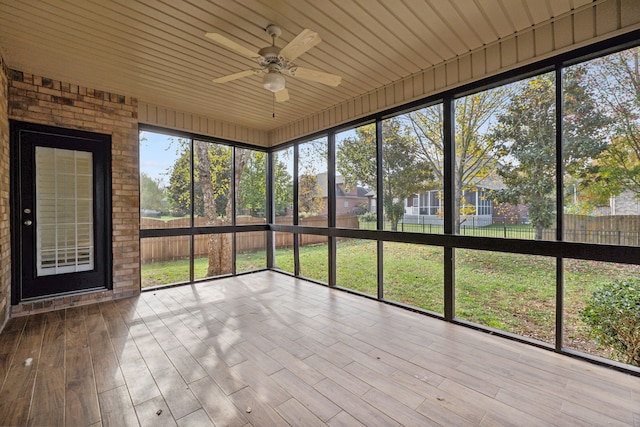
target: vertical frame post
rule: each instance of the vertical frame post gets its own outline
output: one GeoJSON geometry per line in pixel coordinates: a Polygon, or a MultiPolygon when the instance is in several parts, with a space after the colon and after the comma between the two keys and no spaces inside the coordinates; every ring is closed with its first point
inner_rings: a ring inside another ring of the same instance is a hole
{"type": "Polygon", "coordinates": [[[195,143],[192,137],[189,139],[190,149],[190,180],[191,184],[189,189],[190,193],[190,227],[191,231],[190,240],[189,272],[189,281],[192,282],[195,280],[195,272],[194,263],[195,253],[194,255],[195,237],[193,234],[193,229],[195,225],[195,198],[194,194],[195,182],[195,143]]]}
{"type": "MultiPolygon", "coordinates": [[[[556,125],[556,204],[557,208],[556,229],[556,240],[560,241],[564,239],[564,223],[563,219],[564,207],[564,170],[563,147],[563,133],[564,129],[563,120],[564,111],[563,92],[563,74],[561,65],[557,65],[555,71],[555,85],[556,115],[555,119],[556,125]]],[[[563,339],[564,332],[563,328],[564,320],[564,265],[562,257],[556,257],[556,303],[555,350],[558,352],[562,351],[564,338],[563,339]]]]}
{"type": "MultiPolygon", "coordinates": [[[[327,142],[328,146],[327,173],[327,195],[328,225],[329,229],[335,228],[337,224],[336,185],[336,158],[335,131],[328,132],[327,142]]],[[[336,236],[328,236],[328,286],[336,286],[336,236]]]]}
{"type": "MultiPolygon", "coordinates": [[[[235,230],[236,222],[236,215],[237,211],[236,200],[236,195],[238,191],[236,187],[236,153],[237,147],[231,146],[231,170],[230,185],[232,198],[231,203],[231,223],[235,230]]],[[[235,275],[236,273],[236,232],[234,231],[231,236],[232,242],[232,274],[235,275]]],[[[226,219],[229,221],[229,218],[226,219]]]]}
{"type": "MultiPolygon", "coordinates": [[[[266,171],[266,223],[271,227],[275,222],[275,205],[273,201],[275,196],[274,187],[274,157],[275,155],[273,151],[268,151],[266,157],[267,164],[266,171]]],[[[266,262],[268,270],[275,268],[275,231],[270,229],[267,233],[267,237],[266,242],[267,246],[266,250],[267,256],[266,262]]]]}
{"type": "MultiPolygon", "coordinates": [[[[293,168],[294,166],[293,199],[293,222],[294,228],[299,225],[299,153],[299,144],[294,144],[294,160],[293,168]]],[[[294,261],[294,276],[300,276],[299,243],[299,237],[298,233],[294,232],[293,235],[294,261]]]]}
{"type": "MultiPolygon", "coordinates": [[[[444,233],[449,235],[454,234],[454,219],[457,214],[455,207],[455,188],[456,184],[455,179],[455,111],[454,100],[451,96],[447,96],[443,101],[444,166],[444,233]]],[[[444,245],[444,315],[446,320],[451,321],[455,315],[455,251],[452,246],[444,245]]]]}
{"type": "MultiPolygon", "coordinates": [[[[384,215],[383,176],[383,124],[380,118],[378,118],[375,123],[376,129],[376,153],[377,185],[377,203],[376,207],[377,215],[377,230],[384,230],[384,215]]],[[[384,253],[383,255],[384,244],[382,240],[377,240],[377,295],[378,299],[384,299],[384,286],[383,282],[384,274],[384,253]]]]}

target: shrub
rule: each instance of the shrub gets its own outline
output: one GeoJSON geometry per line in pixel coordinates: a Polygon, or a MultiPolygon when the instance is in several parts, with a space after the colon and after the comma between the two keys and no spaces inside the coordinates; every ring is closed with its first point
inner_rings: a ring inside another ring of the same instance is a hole
{"type": "Polygon", "coordinates": [[[359,220],[363,222],[374,222],[377,220],[377,216],[376,213],[372,212],[368,212],[359,216],[359,220]]]}
{"type": "Polygon", "coordinates": [[[358,205],[351,210],[351,213],[358,216],[368,213],[368,208],[366,204],[362,203],[358,205]]]}
{"type": "Polygon", "coordinates": [[[590,334],[600,345],[611,348],[618,360],[636,366],[640,366],[640,280],[620,280],[615,282],[606,284],[595,291],[587,302],[586,307],[580,311],[581,318],[590,327],[590,334]]]}

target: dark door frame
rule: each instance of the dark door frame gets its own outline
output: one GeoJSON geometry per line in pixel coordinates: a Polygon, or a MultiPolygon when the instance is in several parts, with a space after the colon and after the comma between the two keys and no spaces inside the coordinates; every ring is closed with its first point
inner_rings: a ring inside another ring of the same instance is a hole
{"type": "MultiPolygon", "coordinates": [[[[95,246],[101,245],[102,251],[101,257],[96,251],[95,265],[102,265],[104,284],[97,289],[104,290],[112,289],[112,274],[113,262],[112,247],[111,166],[111,135],[10,120],[10,213],[11,235],[11,305],[18,305],[22,300],[22,288],[23,266],[22,243],[23,234],[22,219],[22,190],[21,176],[23,165],[21,142],[21,132],[39,133],[59,136],[94,142],[104,148],[100,157],[94,161],[94,165],[103,166],[96,169],[95,173],[104,176],[104,188],[94,188],[94,215],[98,208],[104,213],[104,225],[94,230],[94,238],[95,246]]],[[[63,294],[81,293],[92,290],[79,290],[63,294]]]]}

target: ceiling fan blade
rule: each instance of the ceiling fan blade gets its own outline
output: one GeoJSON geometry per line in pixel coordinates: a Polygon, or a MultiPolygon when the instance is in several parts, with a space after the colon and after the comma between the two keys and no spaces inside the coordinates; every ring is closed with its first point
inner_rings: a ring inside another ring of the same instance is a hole
{"type": "Polygon", "coordinates": [[[305,29],[299,34],[280,51],[280,55],[289,60],[293,60],[320,42],[322,40],[317,33],[309,29],[305,29]]]}
{"type": "Polygon", "coordinates": [[[291,75],[298,78],[313,81],[334,87],[340,85],[342,79],[341,76],[336,75],[316,70],[300,67],[295,68],[297,69],[291,71],[291,75]]]}
{"type": "Polygon", "coordinates": [[[256,73],[252,70],[247,70],[214,79],[213,80],[214,83],[224,83],[245,77],[255,74],[256,73]]]}
{"type": "Polygon", "coordinates": [[[205,36],[224,47],[231,49],[242,55],[252,59],[262,57],[258,53],[251,50],[218,33],[206,33],[205,36]]]}
{"type": "Polygon", "coordinates": [[[284,89],[274,93],[276,102],[284,102],[288,100],[289,100],[289,96],[288,91],[285,87],[284,89]]]}

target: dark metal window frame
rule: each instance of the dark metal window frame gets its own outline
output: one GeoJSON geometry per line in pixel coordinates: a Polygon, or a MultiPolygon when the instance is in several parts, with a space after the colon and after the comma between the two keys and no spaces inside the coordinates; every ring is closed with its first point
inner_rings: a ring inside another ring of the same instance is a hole
{"type": "MultiPolygon", "coordinates": [[[[190,227],[186,228],[160,229],[139,229],[139,235],[140,239],[146,238],[161,237],[189,236],[191,241],[189,259],[189,281],[175,283],[154,287],[145,288],[144,290],[151,290],[160,287],[168,287],[200,282],[236,275],[236,233],[261,231],[266,232],[270,230],[269,222],[273,220],[271,215],[272,210],[271,206],[272,182],[271,177],[272,173],[271,156],[268,149],[247,144],[185,132],[149,125],[139,125],[139,132],[146,131],[182,138],[189,139],[191,144],[190,153],[191,192],[190,190],[191,204],[190,227]],[[231,219],[231,224],[220,226],[194,226],[194,195],[193,186],[195,182],[194,177],[194,155],[193,144],[196,140],[213,144],[225,145],[232,148],[230,193],[235,194],[235,183],[233,178],[235,171],[235,149],[246,149],[267,153],[266,193],[267,197],[266,204],[266,224],[236,225],[236,201],[234,196],[232,203],[233,209],[233,215],[231,219]],[[232,233],[232,246],[233,250],[232,263],[232,273],[214,277],[195,279],[194,272],[194,237],[198,235],[221,234],[227,234],[232,233]]],[[[269,269],[273,264],[272,257],[274,252],[268,249],[272,243],[272,233],[267,233],[266,247],[267,253],[266,268],[239,273],[246,274],[269,269]]]]}
{"type": "MultiPolygon", "coordinates": [[[[640,29],[623,35],[547,59],[391,109],[384,111],[272,147],[270,153],[292,146],[297,151],[298,145],[324,136],[329,140],[329,180],[335,180],[335,137],[337,133],[371,123],[376,123],[378,173],[377,194],[383,195],[381,127],[384,119],[406,112],[438,103],[443,105],[445,149],[444,162],[444,234],[422,234],[383,230],[383,204],[380,195],[377,202],[377,230],[364,230],[336,228],[335,189],[329,185],[329,220],[327,228],[299,226],[295,221],[293,225],[277,225],[270,221],[269,227],[272,232],[325,235],[329,238],[328,286],[375,299],[459,324],[607,366],[640,376],[640,369],[563,347],[564,286],[563,259],[575,259],[640,265],[640,247],[608,245],[563,241],[563,220],[560,214],[557,219],[556,241],[526,241],[526,245],[519,239],[466,236],[454,234],[454,223],[452,214],[454,210],[454,191],[453,172],[455,161],[455,100],[470,94],[507,84],[546,72],[555,72],[556,88],[556,202],[559,212],[563,212],[563,181],[562,138],[563,134],[562,73],[565,67],[640,45],[640,29]],[[455,249],[467,249],[551,257],[556,259],[556,318],[555,345],[551,346],[522,336],[465,321],[455,317],[455,249]],[[384,298],[383,275],[383,245],[385,241],[410,243],[444,247],[444,316],[384,298]],[[338,286],[336,282],[336,238],[348,238],[372,240],[377,242],[377,297],[338,286]]],[[[299,244],[294,249],[294,256],[297,265],[299,258],[299,244]]],[[[295,184],[298,178],[297,174],[292,178],[295,184]]],[[[299,277],[299,267],[295,275],[299,277]]],[[[276,248],[270,247],[272,253],[276,248]]]]}

